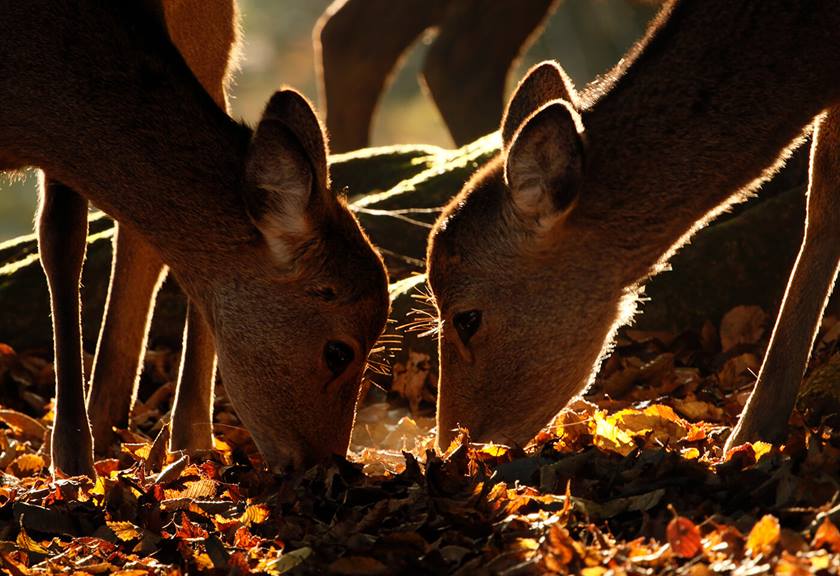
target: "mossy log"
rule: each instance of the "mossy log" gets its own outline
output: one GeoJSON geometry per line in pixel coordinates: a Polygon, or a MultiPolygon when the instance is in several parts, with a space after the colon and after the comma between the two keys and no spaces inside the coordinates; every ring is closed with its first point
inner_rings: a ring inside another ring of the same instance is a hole
{"type": "MultiPolygon", "coordinates": [[[[498,149],[497,137],[491,136],[456,151],[430,146],[398,146],[367,149],[331,157],[331,171],[334,188],[345,193],[373,240],[381,246],[395,279],[422,268],[423,246],[436,211],[425,209],[439,207],[458,191],[471,172],[498,149]],[[408,214],[414,209],[413,203],[420,205],[421,218],[384,211],[394,206],[409,207],[408,214]]],[[[48,291],[37,253],[37,243],[34,235],[28,235],[0,244],[0,340],[17,348],[48,347],[52,344],[48,291]]],[[[83,332],[86,350],[94,350],[106,295],[110,268],[113,221],[98,213],[90,218],[87,254],[82,282],[83,332]]],[[[175,282],[168,278],[159,294],[151,331],[151,345],[180,346],[186,303],[175,282]]]]}
{"type": "MultiPolygon", "coordinates": [[[[651,329],[681,329],[709,319],[716,321],[730,308],[739,304],[758,304],[772,313],[778,305],[801,238],[804,215],[804,153],[772,183],[761,196],[703,230],[672,259],[672,270],[655,277],[645,290],[649,299],[636,321],[639,327],[651,329]]],[[[348,201],[372,239],[384,252],[393,279],[394,315],[397,324],[406,324],[408,312],[420,306],[414,295],[423,279],[410,277],[422,269],[426,237],[440,207],[457,192],[476,168],[498,151],[498,137],[493,134],[459,150],[447,150],[426,146],[404,146],[368,149],[332,157],[333,185],[347,190],[348,201]]],[[[51,345],[48,295],[33,236],[27,236],[0,245],[0,338],[18,349],[51,345]]],[[[91,219],[88,253],[83,280],[84,333],[86,348],[94,348],[106,292],[110,266],[112,222],[100,216],[91,219]]],[[[184,300],[175,283],[168,280],[159,296],[152,329],[152,343],[178,347],[183,324],[184,300]]],[[[407,334],[405,344],[397,359],[403,361],[410,350],[432,354],[435,340],[407,334]]]]}

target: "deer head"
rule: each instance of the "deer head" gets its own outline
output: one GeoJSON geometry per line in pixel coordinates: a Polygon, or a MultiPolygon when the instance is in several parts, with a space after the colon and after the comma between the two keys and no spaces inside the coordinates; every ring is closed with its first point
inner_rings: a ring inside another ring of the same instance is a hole
{"type": "Polygon", "coordinates": [[[428,279],[439,311],[441,376],[437,414],[440,445],[445,448],[458,425],[470,429],[472,440],[524,445],[575,395],[585,387],[622,311],[624,276],[604,256],[610,247],[596,226],[575,217],[578,200],[584,189],[586,142],[574,88],[558,65],[548,62],[534,67],[519,85],[510,102],[502,123],[503,149],[499,157],[474,176],[443,213],[432,234],[428,254],[428,279]]]}
{"type": "Polygon", "coordinates": [[[245,162],[243,192],[247,213],[253,224],[253,238],[215,270],[211,281],[203,271],[191,279],[189,270],[181,270],[193,298],[201,305],[214,334],[221,373],[229,398],[274,471],[304,467],[332,453],[344,455],[348,445],[360,384],[368,353],[385,325],[389,306],[386,271],[381,260],[342,199],[330,190],[325,135],[307,100],[292,90],[275,93],[252,137],[245,162]]]}

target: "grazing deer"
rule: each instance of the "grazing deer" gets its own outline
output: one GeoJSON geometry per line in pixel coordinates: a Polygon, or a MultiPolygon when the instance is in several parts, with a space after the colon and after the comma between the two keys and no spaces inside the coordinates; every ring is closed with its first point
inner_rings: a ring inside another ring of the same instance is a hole
{"type": "Polygon", "coordinates": [[[364,147],[368,144],[372,118],[381,95],[406,51],[429,27],[441,28],[425,58],[422,79],[457,145],[466,144],[494,130],[503,112],[505,84],[509,71],[519,56],[536,36],[559,0],[530,0],[526,2],[502,2],[488,0],[335,0],[327,9],[317,24],[313,35],[321,100],[326,106],[326,119],[334,151],[341,152],[364,147]]]}
{"type": "Polygon", "coordinates": [[[56,343],[58,381],[52,447],[53,467],[67,474],[94,474],[91,436],[85,405],[79,334],[79,279],[85,248],[88,200],[118,220],[121,232],[137,235],[173,272],[215,341],[220,371],[234,406],[272,469],[298,468],[329,454],[346,452],[365,358],[384,326],[388,308],[387,276],[382,262],[343,201],[330,190],[325,135],[309,103],[294,90],[281,90],[271,98],[255,131],[233,121],[204,89],[166,33],[164,7],[156,1],[107,3],[91,0],[67,2],[0,0],[0,169],[40,166],[50,177],[42,191],[39,226],[40,251],[50,290],[56,343]]]}
{"type": "MultiPolygon", "coordinates": [[[[412,44],[430,28],[439,28],[422,65],[421,80],[433,100],[457,146],[465,145],[495,130],[504,111],[505,85],[510,72],[519,58],[540,34],[546,22],[559,4],[559,0],[529,0],[525,2],[503,2],[489,0],[334,0],[318,21],[313,36],[320,98],[326,109],[326,120],[334,152],[343,152],[368,146],[371,124],[378,102],[412,44]]],[[[663,0],[631,0],[636,4],[659,4],[663,0]]]]}
{"type": "MultiPolygon", "coordinates": [[[[121,230],[118,223],[114,239],[111,280],[92,372],[87,404],[96,455],[110,455],[116,441],[114,426],[127,427],[130,412],[135,400],[139,375],[155,296],[165,275],[163,262],[151,246],[129,228],[121,230]]],[[[200,0],[162,0],[158,8],[173,42],[196,77],[218,106],[227,111],[226,90],[236,58],[238,38],[238,15],[235,0],[220,0],[209,4],[200,0]]],[[[215,369],[215,353],[209,329],[196,308],[189,305],[182,351],[182,362],[171,419],[170,449],[195,452],[212,448],[212,404],[215,369]]],[[[75,356],[74,350],[64,351],[66,341],[56,341],[56,354],[60,364],[68,365],[75,356]]],[[[46,221],[42,225],[48,231],[51,222],[46,221]]]]}
{"type": "Polygon", "coordinates": [[[593,379],[618,327],[631,317],[640,288],[692,234],[734,203],[745,199],[776,171],[814,125],[806,232],[756,386],[727,447],[758,439],[776,439],[784,432],[822,315],[840,264],[840,151],[840,4],[832,0],[684,0],[669,3],[655,20],[645,39],[605,78],[578,96],[562,69],[550,62],[536,66],[516,89],[502,124],[503,152],[476,175],[447,208],[434,229],[428,253],[429,280],[440,315],[441,380],[438,403],[439,444],[446,447],[458,425],[468,427],[474,439],[524,444],[593,379]]]}

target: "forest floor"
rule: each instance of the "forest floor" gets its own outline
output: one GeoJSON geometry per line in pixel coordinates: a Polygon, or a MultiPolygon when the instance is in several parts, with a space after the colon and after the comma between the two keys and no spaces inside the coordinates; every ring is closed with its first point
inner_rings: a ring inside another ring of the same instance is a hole
{"type": "Polygon", "coordinates": [[[164,350],[148,352],[140,397],[118,458],[96,462],[100,479],[50,477],[48,451],[53,374],[48,352],[0,349],[0,566],[7,574],[112,574],[131,575],[191,573],[244,574],[581,574],[587,576],[634,574],[742,574],[840,574],[840,428],[828,415],[837,412],[840,383],[840,320],[825,319],[786,443],[779,446],[756,442],[723,454],[722,445],[746,399],[766,345],[771,319],[758,308],[738,307],[725,316],[721,324],[676,334],[625,330],[586,399],[573,403],[526,449],[471,444],[465,432],[442,456],[433,451],[433,406],[425,403],[411,416],[406,399],[374,390],[360,411],[349,457],[311,470],[295,482],[267,473],[256,449],[220,389],[216,401],[216,451],[200,462],[165,451],[165,427],[178,355],[164,350]]]}

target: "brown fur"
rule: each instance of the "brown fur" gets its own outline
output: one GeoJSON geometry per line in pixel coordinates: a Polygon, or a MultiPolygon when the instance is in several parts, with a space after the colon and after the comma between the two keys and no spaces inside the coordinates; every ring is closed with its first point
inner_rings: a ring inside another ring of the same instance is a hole
{"type": "MultiPolygon", "coordinates": [[[[232,121],[204,90],[157,21],[137,3],[113,3],[96,0],[14,2],[0,1],[0,79],[0,101],[15,103],[0,108],[0,149],[9,168],[35,164],[91,201],[149,244],[170,268],[213,333],[226,391],[273,469],[304,465],[328,454],[346,451],[365,356],[384,325],[388,307],[387,278],[381,261],[349,211],[336,196],[312,187],[311,197],[297,217],[312,220],[312,235],[294,249],[290,261],[279,261],[270,246],[278,239],[266,237],[249,211],[245,196],[259,194],[259,182],[250,181],[244,169],[249,159],[278,143],[253,141],[251,130],[232,121]],[[354,361],[336,378],[327,367],[323,352],[327,341],[342,341],[356,352],[354,361]]],[[[75,424],[57,437],[80,447],[80,454],[89,454],[89,434],[75,407],[75,424]]],[[[320,155],[302,166],[301,178],[327,172],[320,155]]],[[[294,162],[296,148],[276,147],[275,154],[294,162]]],[[[286,90],[280,98],[305,104],[302,97],[286,90]]],[[[271,101],[265,118],[284,116],[271,101]]],[[[91,472],[84,464],[65,472],[91,472]]],[[[265,196],[287,192],[262,189],[265,196]]],[[[56,429],[64,411],[58,407],[56,429]]],[[[58,232],[43,231],[58,241],[58,232]]]]}
{"type": "MultiPolygon", "coordinates": [[[[141,236],[129,229],[120,230],[117,223],[110,286],[92,372],[87,402],[96,455],[110,456],[118,439],[113,428],[127,428],[129,415],[134,404],[154,299],[165,273],[162,259],[141,236]]],[[[220,108],[227,110],[226,89],[237,61],[239,22],[235,0],[162,0],[147,0],[163,22],[170,37],[199,81],[220,108]]],[[[176,399],[171,418],[170,449],[195,452],[212,448],[211,430],[213,383],[216,368],[213,341],[209,328],[193,306],[189,308],[182,349],[182,362],[177,385],[176,399]]],[[[63,352],[57,348],[57,358],[63,352]]]]}
{"type": "Polygon", "coordinates": [[[439,26],[439,33],[432,43],[424,63],[421,79],[437,106],[456,145],[463,145],[494,130],[503,111],[505,84],[509,72],[520,55],[537,35],[551,11],[558,5],[558,0],[530,0],[526,2],[501,2],[493,0],[337,0],[327,8],[315,29],[314,37],[321,101],[326,104],[328,125],[335,151],[342,152],[366,146],[374,113],[381,95],[393,76],[405,52],[429,28],[439,26]]]}
{"type": "MultiPolygon", "coordinates": [[[[838,104],[840,61],[840,7],[833,1],[682,1],[667,4],[642,41],[615,71],[583,93],[577,111],[584,131],[568,129],[578,120],[570,112],[565,133],[555,127],[559,116],[531,115],[514,138],[533,139],[552,129],[559,140],[546,140],[548,163],[500,157],[478,173],[447,209],[434,230],[429,250],[429,279],[441,314],[441,381],[438,412],[440,443],[446,445],[456,424],[469,426],[474,439],[524,443],[591,380],[618,326],[631,317],[638,290],[694,232],[734,202],[744,199],[778,168],[819,113],[838,104]],[[555,183],[541,188],[545,196],[575,190],[576,201],[559,203],[552,225],[542,226],[522,212],[519,201],[526,196],[505,179],[504,165],[513,161],[535,181],[555,183]],[[480,309],[483,323],[466,345],[452,325],[455,313],[480,309]],[[584,143],[582,172],[566,172],[580,182],[545,180],[571,161],[567,152],[579,137],[584,143]]],[[[840,165],[836,155],[838,133],[833,111],[821,126],[815,151],[809,200],[808,235],[754,396],[730,442],[776,436],[784,427],[838,263],[837,222],[840,218],[840,196],[831,188],[840,165]]]]}

